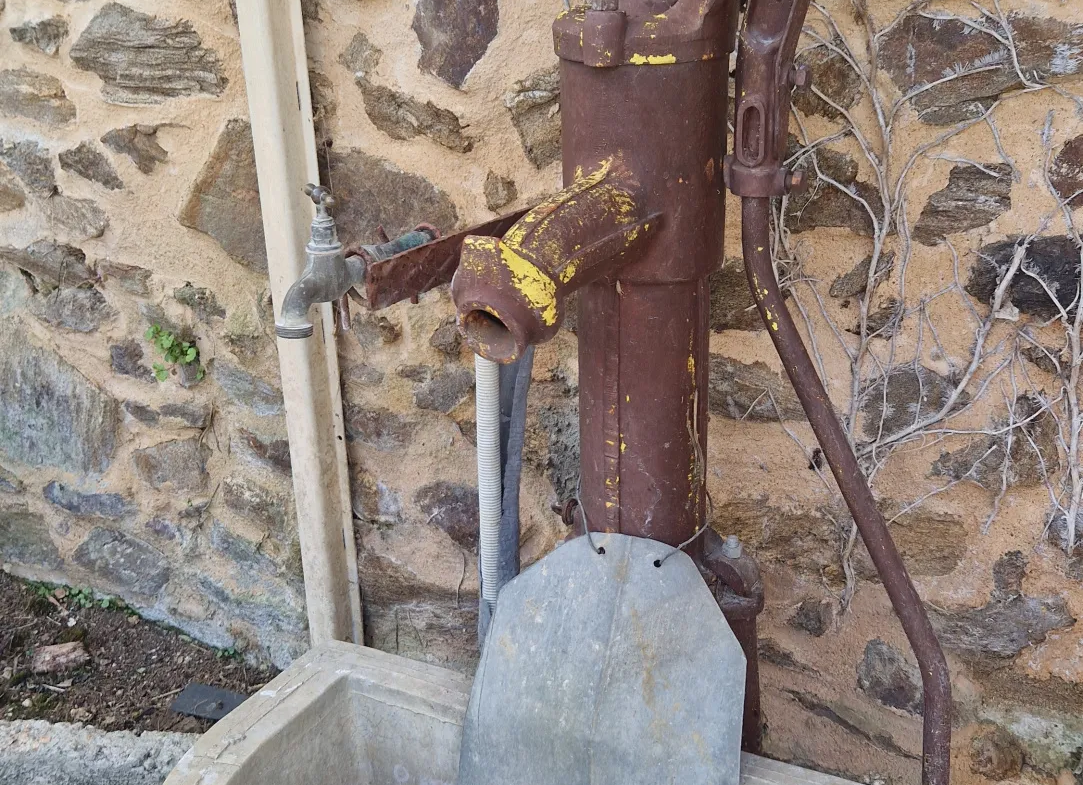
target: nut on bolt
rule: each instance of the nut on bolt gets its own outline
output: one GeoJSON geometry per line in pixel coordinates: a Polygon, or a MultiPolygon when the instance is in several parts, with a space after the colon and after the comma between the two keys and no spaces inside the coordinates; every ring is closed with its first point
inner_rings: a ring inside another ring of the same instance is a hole
{"type": "Polygon", "coordinates": [[[741,557],[743,553],[743,548],[739,538],[735,535],[728,535],[722,547],[722,552],[725,557],[731,559],[737,559],[741,557]]]}
{"type": "Polygon", "coordinates": [[[800,90],[808,89],[812,84],[811,71],[807,65],[796,65],[791,69],[790,76],[791,85],[800,90]]]}

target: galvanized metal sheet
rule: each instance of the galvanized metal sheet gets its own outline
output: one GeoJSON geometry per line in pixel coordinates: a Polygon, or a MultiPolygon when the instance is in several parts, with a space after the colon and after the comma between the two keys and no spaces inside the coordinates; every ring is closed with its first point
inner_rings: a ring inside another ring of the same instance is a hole
{"type": "Polygon", "coordinates": [[[605,551],[597,555],[584,536],[567,543],[509,583],[501,592],[474,684],[464,727],[459,778],[461,785],[660,785],[664,783],[734,785],[739,782],[741,725],[745,662],[743,653],[691,558],[660,542],[616,534],[595,534],[593,543],[605,551]]]}

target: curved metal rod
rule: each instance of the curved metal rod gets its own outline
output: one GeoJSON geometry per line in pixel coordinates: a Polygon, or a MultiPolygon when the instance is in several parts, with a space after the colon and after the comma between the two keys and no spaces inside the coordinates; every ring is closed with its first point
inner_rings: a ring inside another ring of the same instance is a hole
{"type": "Polygon", "coordinates": [[[868,485],[800,335],[786,307],[775,277],[770,250],[770,199],[746,196],[742,201],[743,245],[747,277],[758,308],[831,469],[918,661],[924,688],[923,765],[922,781],[924,785],[947,785],[950,776],[951,700],[950,675],[944,655],[921,600],[909,576],[868,485]]]}

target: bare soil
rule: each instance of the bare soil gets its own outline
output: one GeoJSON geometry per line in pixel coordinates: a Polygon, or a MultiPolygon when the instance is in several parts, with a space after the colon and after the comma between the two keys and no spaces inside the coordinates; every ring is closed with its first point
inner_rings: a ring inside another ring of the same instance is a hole
{"type": "Polygon", "coordinates": [[[106,606],[85,592],[24,583],[0,571],[0,719],[42,719],[57,722],[81,722],[107,730],[205,732],[214,722],[172,713],[169,707],[177,694],[192,681],[246,694],[254,692],[278,673],[273,667],[248,665],[236,653],[213,650],[176,631],[143,620],[121,604],[111,600],[106,606]],[[32,674],[29,661],[36,647],[82,640],[91,658],[87,665],[67,673],[32,674]]]}

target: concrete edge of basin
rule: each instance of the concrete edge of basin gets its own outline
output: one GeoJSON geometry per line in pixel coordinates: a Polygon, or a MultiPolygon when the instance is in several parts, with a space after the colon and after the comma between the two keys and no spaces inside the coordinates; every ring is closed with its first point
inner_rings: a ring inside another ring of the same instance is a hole
{"type": "Polygon", "coordinates": [[[288,728],[308,707],[334,689],[347,689],[378,701],[408,705],[414,711],[432,716],[442,721],[461,725],[469,697],[471,680],[459,673],[354,644],[332,641],[312,649],[199,738],[166,779],[165,785],[195,785],[212,782],[227,782],[245,760],[256,754],[265,742],[288,728]]]}
{"type": "MultiPolygon", "coordinates": [[[[266,686],[204,734],[182,758],[163,785],[227,785],[244,761],[257,753],[268,740],[287,729],[311,705],[334,689],[344,689],[383,703],[391,703],[431,717],[443,723],[462,724],[470,694],[471,678],[456,672],[352,644],[331,641],[307,652],[266,686]]],[[[742,757],[742,785],[854,785],[850,781],[744,753],[742,757]]]]}

